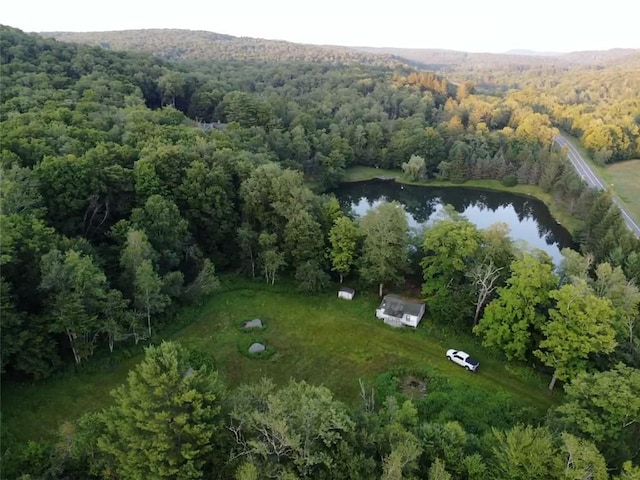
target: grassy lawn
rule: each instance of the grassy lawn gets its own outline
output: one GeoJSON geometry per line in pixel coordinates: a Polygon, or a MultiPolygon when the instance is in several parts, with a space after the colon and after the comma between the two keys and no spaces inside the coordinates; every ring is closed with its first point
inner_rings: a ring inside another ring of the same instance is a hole
{"type": "Polygon", "coordinates": [[[634,218],[635,222],[640,224],[640,159],[618,162],[607,166],[602,175],[620,200],[634,218]]]}
{"type": "MultiPolygon", "coordinates": [[[[378,300],[373,294],[358,294],[352,302],[336,299],[334,288],[329,292],[315,296],[300,294],[288,285],[269,287],[263,283],[226,277],[223,291],[214,295],[201,307],[187,312],[194,320],[169,338],[210,353],[215,359],[219,370],[229,388],[267,376],[280,385],[292,378],[328,386],[338,398],[353,406],[358,403],[358,378],[370,383],[380,374],[394,367],[417,369],[429,368],[449,378],[453,377],[491,392],[507,392],[532,406],[547,407],[557,400],[545,390],[547,378],[541,378],[525,368],[517,369],[493,358],[471,338],[447,336],[425,318],[418,329],[392,329],[373,316],[378,300]],[[449,347],[470,351],[481,363],[479,374],[472,374],[446,360],[445,352],[449,347]],[[266,359],[250,358],[239,352],[239,345],[246,345],[252,335],[265,341],[274,354],[266,359]],[[238,328],[242,321],[260,317],[266,324],[266,329],[252,334],[238,328]]],[[[138,355],[91,373],[81,374],[39,384],[18,386],[9,383],[3,390],[2,415],[4,426],[20,440],[45,438],[52,435],[60,422],[108,405],[111,400],[107,392],[125,380],[127,371],[142,358],[138,355]]]]}
{"type": "Polygon", "coordinates": [[[419,182],[413,181],[405,174],[401,171],[380,169],[372,167],[357,166],[347,169],[343,178],[343,182],[354,182],[371,180],[377,178],[393,178],[400,183],[423,186],[473,188],[489,190],[505,191],[521,195],[532,196],[543,202],[549,209],[551,215],[565,227],[570,232],[575,232],[580,225],[580,221],[573,217],[565,211],[557,207],[554,203],[551,195],[534,185],[518,185],[511,187],[507,187],[497,180],[469,180],[461,184],[456,184],[446,181],[431,179],[419,182]]]}
{"type": "Polygon", "coordinates": [[[41,382],[29,384],[2,383],[2,427],[19,440],[38,440],[51,437],[56,434],[60,423],[76,418],[85,412],[99,409],[109,404],[111,400],[109,392],[124,382],[128,371],[143,358],[139,355],[95,371],[74,373],[69,372],[60,378],[54,378],[41,382]]]}
{"type": "Polygon", "coordinates": [[[563,131],[563,135],[572,144],[589,163],[611,189],[613,193],[628,211],[635,221],[640,224],[640,159],[613,163],[603,167],[595,163],[587,152],[580,144],[577,138],[571,136],[563,131]]]}

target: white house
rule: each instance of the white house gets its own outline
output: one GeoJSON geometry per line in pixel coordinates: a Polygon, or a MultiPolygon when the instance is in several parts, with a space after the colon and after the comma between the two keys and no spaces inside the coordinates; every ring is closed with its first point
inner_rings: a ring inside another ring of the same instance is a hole
{"type": "Polygon", "coordinates": [[[377,318],[383,319],[386,324],[397,327],[405,326],[417,327],[423,317],[425,310],[425,304],[417,301],[407,299],[394,294],[388,294],[383,299],[380,305],[375,312],[377,318]]]}
{"type": "Polygon", "coordinates": [[[349,300],[352,300],[354,295],[355,295],[355,290],[351,288],[345,287],[341,287],[339,291],[338,292],[338,298],[349,300]]]}

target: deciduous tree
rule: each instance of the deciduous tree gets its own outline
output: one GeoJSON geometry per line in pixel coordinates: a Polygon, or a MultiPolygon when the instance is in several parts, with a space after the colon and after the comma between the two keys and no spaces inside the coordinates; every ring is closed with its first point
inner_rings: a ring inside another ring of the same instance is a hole
{"type": "Polygon", "coordinates": [[[557,379],[566,380],[573,377],[585,369],[587,357],[593,353],[610,353],[616,347],[615,332],[613,325],[615,312],[609,300],[596,297],[584,280],[574,284],[569,284],[549,293],[550,297],[556,301],[555,307],[550,309],[549,314],[550,320],[541,326],[541,330],[545,337],[534,354],[555,371],[548,388],[552,390],[557,379]]]}
{"type": "Polygon", "coordinates": [[[555,409],[552,417],[556,419],[559,427],[589,439],[609,454],[614,450],[626,449],[628,455],[637,450],[637,439],[640,432],[640,370],[619,363],[612,369],[604,372],[580,373],[565,385],[566,401],[555,409]]]}
{"type": "Polygon", "coordinates": [[[423,157],[414,154],[408,161],[402,164],[402,168],[403,172],[409,176],[412,180],[416,181],[420,180],[425,176],[426,170],[425,160],[423,157]]]}
{"type": "Polygon", "coordinates": [[[465,218],[454,214],[448,218],[439,220],[426,230],[423,243],[424,257],[421,263],[424,281],[422,288],[422,292],[425,299],[430,306],[430,311],[440,322],[459,322],[467,313],[470,317],[472,301],[471,290],[465,281],[467,271],[472,267],[481,242],[481,235],[475,226],[465,218]]]}
{"type": "Polygon", "coordinates": [[[408,265],[408,225],[405,211],[399,203],[381,203],[377,208],[370,210],[360,221],[360,227],[364,235],[364,239],[360,270],[360,274],[365,281],[371,284],[379,283],[379,295],[382,296],[384,283],[390,283],[395,284],[399,283],[408,265]]]}
{"type": "Polygon", "coordinates": [[[507,286],[498,289],[498,297],[487,306],[482,319],[474,329],[474,333],[482,336],[484,345],[501,347],[508,358],[524,359],[536,346],[536,337],[545,321],[546,310],[550,303],[549,293],[557,284],[557,280],[552,271],[552,266],[548,259],[542,260],[526,253],[522,258],[514,261],[511,266],[512,275],[507,281],[507,286]]]}
{"type": "Polygon", "coordinates": [[[356,257],[358,242],[360,235],[358,227],[352,220],[345,216],[340,216],[334,222],[329,234],[329,240],[331,244],[330,256],[333,268],[331,269],[340,275],[340,284],[345,276],[349,274],[356,261],[356,257]]]}
{"type": "Polygon", "coordinates": [[[100,327],[99,317],[104,315],[104,305],[107,292],[107,283],[105,275],[90,257],[73,250],[63,253],[58,250],[53,250],[42,257],[42,281],[40,285],[41,289],[51,295],[51,300],[53,320],[52,331],[64,333],[68,338],[75,360],[78,364],[92,354],[100,327]]]}
{"type": "Polygon", "coordinates": [[[519,480],[523,479],[534,480],[545,480],[558,478],[561,470],[552,436],[547,428],[518,425],[507,431],[492,430],[497,443],[492,450],[496,477],[505,480],[519,480]]]}
{"type": "Polygon", "coordinates": [[[152,325],[151,318],[152,314],[163,312],[166,307],[170,302],[170,297],[163,292],[163,283],[162,279],[155,270],[151,260],[145,260],[136,268],[135,275],[135,291],[134,304],[136,308],[146,319],[148,334],[149,339],[152,335],[152,325]]]}
{"type": "Polygon", "coordinates": [[[292,382],[277,391],[271,381],[264,379],[258,384],[240,387],[234,395],[230,429],[235,445],[235,455],[250,460],[261,471],[261,477],[276,476],[289,470],[304,478],[345,478],[340,466],[341,451],[354,428],[354,424],[343,404],[333,399],[331,392],[324,387],[313,386],[303,382],[292,382]]]}

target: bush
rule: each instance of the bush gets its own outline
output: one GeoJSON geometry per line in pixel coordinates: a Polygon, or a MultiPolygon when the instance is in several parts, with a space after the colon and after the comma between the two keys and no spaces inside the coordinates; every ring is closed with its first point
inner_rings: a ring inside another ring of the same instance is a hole
{"type": "Polygon", "coordinates": [[[507,187],[513,187],[517,185],[518,184],[518,180],[516,176],[514,175],[508,175],[507,177],[506,175],[502,181],[502,184],[507,187]]]}
{"type": "Polygon", "coordinates": [[[212,355],[205,351],[199,349],[195,347],[190,346],[185,348],[187,354],[189,365],[196,369],[202,366],[207,366],[208,371],[212,371],[216,370],[216,364],[215,360],[212,355]]]}

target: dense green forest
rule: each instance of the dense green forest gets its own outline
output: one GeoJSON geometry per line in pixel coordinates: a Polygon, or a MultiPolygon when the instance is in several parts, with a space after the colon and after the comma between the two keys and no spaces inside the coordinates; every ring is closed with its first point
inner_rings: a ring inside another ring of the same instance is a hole
{"type": "Polygon", "coordinates": [[[202,60],[249,60],[290,61],[295,60],[340,63],[363,63],[389,66],[411,64],[442,72],[456,81],[471,80],[480,90],[490,92],[518,89],[525,98],[519,99],[538,113],[547,115],[554,126],[569,132],[578,138],[593,157],[602,164],[640,157],[640,51],[631,49],[615,49],[607,51],[589,51],[547,56],[457,52],[448,50],[373,48],[348,49],[343,47],[303,45],[284,42],[235,37],[207,32],[195,32],[184,30],[157,30],[147,31],[133,30],[124,32],[50,33],[45,35],[63,40],[91,44],[107,48],[144,51],[169,59],[202,60]]]}
{"type": "MultiPolygon", "coordinates": [[[[176,63],[147,55],[65,43],[0,26],[1,245],[2,357],[3,382],[41,381],[131,346],[147,345],[145,359],[114,394],[113,406],[64,423],[55,439],[19,444],[3,427],[3,477],[8,478],[465,478],[636,478],[640,424],[640,348],[639,317],[640,245],[627,229],[608,193],[588,190],[553,144],[560,116],[532,88],[485,91],[471,77],[460,82],[391,59],[319,49],[310,57],[292,45],[292,57],[244,56],[249,40],[214,61],[176,63]],[[220,273],[260,279],[271,286],[286,279],[303,292],[316,292],[345,277],[375,291],[419,277],[430,321],[479,338],[499,356],[536,367],[564,387],[563,401],[544,415],[507,411],[494,428],[475,429],[456,420],[434,421],[424,408],[385,385],[391,374],[382,378],[373,393],[363,386],[362,407],[350,410],[326,388],[296,381],[277,386],[267,380],[229,391],[215,370],[210,354],[154,341],[186,306],[200,303],[218,290],[220,273]],[[556,270],[547,256],[516,247],[500,224],[483,231],[453,212],[416,237],[410,236],[402,207],[385,203],[359,220],[342,211],[332,192],[349,167],[358,165],[403,170],[416,180],[436,178],[458,184],[470,179],[499,179],[506,185],[531,184],[552,195],[555,203],[581,222],[575,234],[582,251],[567,251],[556,270]]],[[[617,83],[611,94],[622,100],[628,90],[617,83]]],[[[605,101],[593,113],[605,115],[605,101]]]]}

